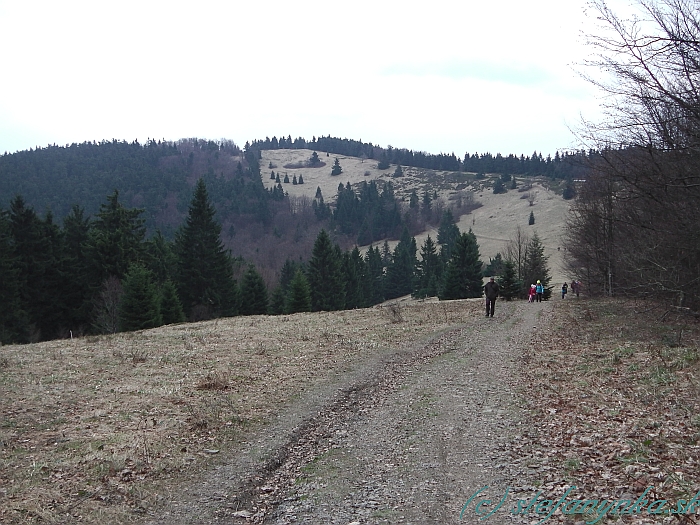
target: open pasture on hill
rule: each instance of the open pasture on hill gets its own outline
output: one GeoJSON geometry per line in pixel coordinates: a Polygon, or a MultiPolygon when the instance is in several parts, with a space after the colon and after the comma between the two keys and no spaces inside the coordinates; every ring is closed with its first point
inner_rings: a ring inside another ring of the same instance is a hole
{"type": "MultiPolygon", "coordinates": [[[[281,184],[290,197],[313,199],[320,187],[325,201],[334,202],[340,182],[355,187],[365,181],[376,180],[380,183],[391,182],[394,186],[396,195],[403,199],[407,207],[411,192],[415,190],[420,198],[424,191],[437,192],[443,207],[453,204],[458,197],[471,198],[481,206],[459,219],[457,224],[461,231],[472,229],[478,240],[482,260],[486,263],[504,248],[519,226],[526,235],[538,234],[549,260],[553,284],[558,287],[562,282],[571,280],[564,267],[564,253],[561,247],[569,204],[553,188],[550,179],[516,177],[518,188],[502,194],[493,194],[493,184],[498,176],[494,174],[478,181],[473,173],[457,173],[402,166],[404,177],[393,178],[396,164],[385,170],[377,170],[377,160],[319,153],[319,159],[326,164],[318,168],[302,167],[312,154],[311,150],[262,150],[261,168],[263,184],[269,189],[276,183],[270,177],[270,171],[280,174],[280,179],[303,176],[304,185],[281,184]],[[336,157],[344,171],[339,176],[331,176],[331,170],[336,157]],[[535,217],[535,225],[527,225],[531,210],[535,217]]],[[[419,248],[429,234],[434,241],[437,237],[437,227],[415,236],[419,248]]],[[[398,241],[389,242],[392,249],[398,241]]]]}

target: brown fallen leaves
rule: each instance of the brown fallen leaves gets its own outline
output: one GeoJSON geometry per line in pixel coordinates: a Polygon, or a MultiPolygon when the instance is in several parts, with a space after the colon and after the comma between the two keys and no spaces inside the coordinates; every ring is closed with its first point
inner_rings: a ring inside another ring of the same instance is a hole
{"type": "MultiPolygon", "coordinates": [[[[648,500],[665,499],[674,510],[679,499],[690,500],[700,489],[700,356],[698,350],[700,327],[695,319],[676,312],[669,315],[662,306],[613,299],[581,300],[557,302],[543,325],[551,327],[547,332],[534,332],[530,352],[524,356],[528,370],[521,385],[531,413],[533,431],[523,436],[516,453],[540,459],[531,462],[540,480],[543,497],[561,496],[573,484],[577,489],[566,499],[636,499],[649,487],[653,487],[647,494],[648,500]]],[[[643,513],[625,518],[626,523],[660,523],[663,517],[643,513]]],[[[677,515],[664,518],[675,523],[700,523],[699,515],[677,515]]],[[[549,521],[575,522],[583,517],[555,515],[549,521]]]]}

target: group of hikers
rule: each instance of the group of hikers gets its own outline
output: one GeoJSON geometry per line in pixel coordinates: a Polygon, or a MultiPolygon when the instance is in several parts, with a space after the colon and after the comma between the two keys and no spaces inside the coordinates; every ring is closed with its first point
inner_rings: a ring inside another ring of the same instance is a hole
{"type": "MultiPolygon", "coordinates": [[[[495,308],[495,302],[499,295],[499,287],[494,277],[491,277],[484,287],[484,292],[486,299],[486,317],[493,317],[495,308]]],[[[544,286],[539,279],[536,284],[531,284],[528,294],[528,302],[542,302],[544,291],[544,286]]],[[[581,290],[581,282],[574,279],[571,283],[571,290],[578,298],[581,290]]],[[[561,289],[562,299],[565,299],[568,292],[569,286],[565,281],[561,289]]]]}

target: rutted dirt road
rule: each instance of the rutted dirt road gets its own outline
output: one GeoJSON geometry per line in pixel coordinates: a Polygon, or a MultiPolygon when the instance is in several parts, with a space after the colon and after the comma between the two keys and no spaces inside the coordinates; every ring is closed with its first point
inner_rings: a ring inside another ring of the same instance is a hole
{"type": "MultiPolygon", "coordinates": [[[[479,496],[490,495],[496,503],[510,486],[511,494],[521,492],[524,498],[533,490],[526,471],[527,458],[512,457],[511,446],[528,426],[516,389],[518,374],[526,373],[526,361],[533,332],[541,330],[553,303],[530,304],[521,301],[510,303],[498,301],[495,318],[484,318],[475,304],[461,326],[440,334],[428,334],[408,348],[383,352],[355,365],[354,369],[295,399],[275,420],[242,445],[233,460],[208,472],[197,485],[167,496],[161,515],[147,523],[303,523],[354,524],[407,523],[478,523],[473,504],[460,514],[470,496],[486,485],[490,487],[479,496]]],[[[495,523],[520,522],[504,508],[490,519],[495,523]]]]}

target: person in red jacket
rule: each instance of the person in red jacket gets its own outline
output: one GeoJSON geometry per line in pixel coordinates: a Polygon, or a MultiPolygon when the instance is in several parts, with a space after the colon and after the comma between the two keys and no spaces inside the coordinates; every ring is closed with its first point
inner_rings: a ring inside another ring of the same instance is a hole
{"type": "Polygon", "coordinates": [[[529,290],[529,294],[528,299],[529,303],[531,303],[535,302],[536,290],[536,286],[535,284],[531,284],[531,286],[529,290]]]}

